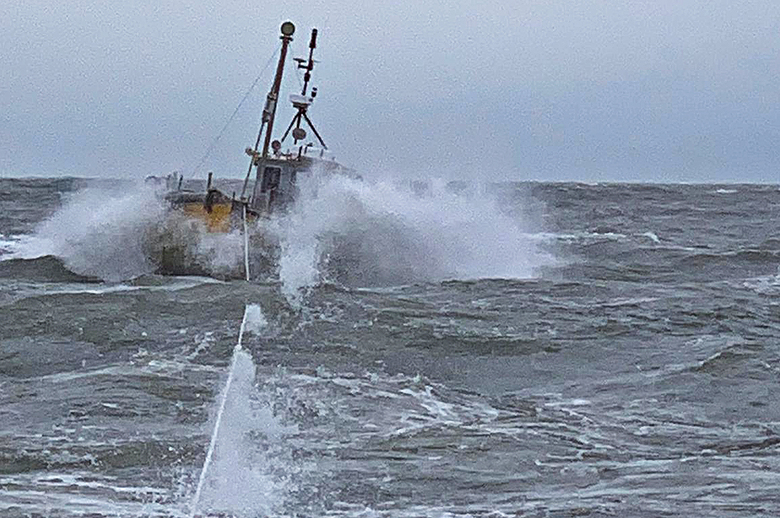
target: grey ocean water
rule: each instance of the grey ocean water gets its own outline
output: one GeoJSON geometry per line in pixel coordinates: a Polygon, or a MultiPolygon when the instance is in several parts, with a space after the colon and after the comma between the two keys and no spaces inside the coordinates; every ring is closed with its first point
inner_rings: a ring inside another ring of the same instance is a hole
{"type": "MultiPolygon", "coordinates": [[[[321,187],[316,199],[272,225],[283,246],[276,277],[251,282],[155,275],[143,254],[144,229],[160,215],[154,197],[126,186],[76,179],[22,179],[0,182],[0,516],[188,517],[245,305],[250,307],[244,346],[248,354],[239,359],[199,512],[222,516],[414,517],[419,516],[754,516],[775,514],[780,506],[780,240],[778,186],[518,184],[404,187],[345,183],[321,187]],[[336,242],[349,242],[349,261],[340,256],[336,242]]],[[[231,237],[205,244],[202,252],[220,268],[229,267],[237,240],[231,237]]]]}

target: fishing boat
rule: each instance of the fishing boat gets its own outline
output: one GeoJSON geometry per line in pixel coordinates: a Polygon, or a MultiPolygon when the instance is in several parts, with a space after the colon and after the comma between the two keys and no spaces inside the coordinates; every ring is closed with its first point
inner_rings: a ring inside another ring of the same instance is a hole
{"type": "MultiPolygon", "coordinates": [[[[208,176],[205,191],[199,192],[183,189],[181,178],[168,183],[177,186],[165,194],[165,201],[171,209],[162,231],[156,234],[154,260],[160,273],[174,274],[207,273],[193,251],[193,231],[213,233],[246,232],[247,225],[259,226],[265,218],[287,211],[296,200],[299,182],[302,176],[312,174],[357,176],[353,170],[343,166],[330,157],[328,147],[309,116],[309,109],[317,96],[317,88],[310,85],[315,62],[314,54],[317,44],[318,29],[312,29],[307,58],[294,58],[297,68],[304,72],[301,91],[288,96],[296,113],[279,139],[274,139],[274,124],[289,47],[295,32],[295,25],[288,21],[281,25],[281,49],[272,85],[264,105],[259,132],[253,147],[246,148],[249,164],[240,193],[228,195],[215,187],[211,172],[208,176]],[[189,224],[190,232],[181,233],[182,223],[189,224]],[[308,141],[307,127],[315,139],[308,141]],[[254,171],[254,183],[250,182],[254,171]],[[175,233],[172,226],[179,230],[175,233]]],[[[244,261],[242,276],[249,278],[249,259],[244,261]]],[[[249,245],[247,239],[244,252],[247,258],[249,245]]]]}

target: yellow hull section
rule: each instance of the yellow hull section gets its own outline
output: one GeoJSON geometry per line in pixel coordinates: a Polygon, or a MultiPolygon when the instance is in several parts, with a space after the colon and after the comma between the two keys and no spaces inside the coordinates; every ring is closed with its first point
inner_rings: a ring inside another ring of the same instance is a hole
{"type": "Polygon", "coordinates": [[[210,207],[211,211],[207,210],[203,203],[199,202],[186,203],[181,205],[180,209],[188,216],[203,222],[207,230],[214,233],[228,233],[231,229],[231,215],[232,203],[221,203],[215,204],[210,207]]]}

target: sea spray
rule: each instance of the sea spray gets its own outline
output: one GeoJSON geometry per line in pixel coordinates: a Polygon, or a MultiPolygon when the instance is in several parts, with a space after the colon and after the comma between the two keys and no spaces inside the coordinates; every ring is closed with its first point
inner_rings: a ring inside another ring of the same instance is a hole
{"type": "MultiPolygon", "coordinates": [[[[253,280],[280,280],[284,296],[297,307],[308,289],[324,281],[359,287],[384,286],[457,279],[494,278],[525,278],[535,275],[538,267],[552,263],[519,215],[510,215],[502,211],[495,198],[479,188],[450,189],[444,181],[430,181],[423,188],[386,181],[363,181],[336,175],[313,173],[299,175],[297,201],[289,211],[258,219],[249,225],[249,259],[253,280]]],[[[33,237],[18,245],[12,257],[29,258],[45,255],[57,256],[74,272],[111,281],[124,280],[155,271],[164,248],[182,246],[189,269],[181,272],[230,277],[245,276],[244,235],[241,228],[229,233],[208,233],[198,222],[169,210],[161,194],[145,184],[119,190],[89,188],[72,195],[55,215],[41,225],[33,237]]]]}
{"type": "Polygon", "coordinates": [[[217,277],[240,278],[243,269],[244,239],[243,233],[237,230],[227,233],[210,233],[196,227],[192,233],[192,257],[193,265],[196,265],[205,272],[217,277]]]}
{"type": "Polygon", "coordinates": [[[267,320],[260,306],[256,304],[250,304],[245,307],[244,328],[245,334],[250,335],[248,334],[261,335],[266,331],[268,324],[267,320]]]}
{"type": "Polygon", "coordinates": [[[520,220],[501,211],[494,197],[478,189],[456,192],[444,182],[432,182],[422,190],[390,182],[369,182],[343,177],[316,175],[300,178],[300,191],[296,205],[289,214],[272,221],[272,229],[280,244],[279,275],[284,293],[293,304],[299,304],[304,291],[325,279],[353,286],[393,285],[456,279],[493,278],[526,278],[534,275],[539,266],[551,263],[553,259],[538,249],[538,240],[533,238],[520,220]]]}
{"type": "Polygon", "coordinates": [[[255,385],[256,368],[250,354],[242,345],[245,334],[262,334],[266,320],[260,307],[256,305],[248,305],[245,310],[226,383],[220,395],[210,443],[191,506],[191,517],[207,512],[228,513],[234,516],[254,516],[271,514],[282,505],[288,484],[284,467],[278,465],[287,461],[275,456],[284,436],[292,430],[280,423],[268,405],[260,403],[255,385]]]}
{"type": "Polygon", "coordinates": [[[144,249],[145,231],[162,217],[165,210],[164,203],[156,191],[149,186],[127,184],[124,189],[88,188],[74,193],[67,198],[62,206],[54,215],[39,226],[35,234],[18,247],[14,258],[33,258],[48,255],[59,257],[70,270],[82,275],[94,276],[111,281],[128,279],[151,271],[153,267],[144,249]]]}
{"type": "Polygon", "coordinates": [[[37,227],[35,234],[15,243],[4,259],[12,258],[27,259],[50,255],[58,257],[66,267],[76,273],[109,281],[126,280],[158,270],[164,247],[185,250],[184,269],[173,273],[205,274],[220,277],[232,277],[243,270],[244,237],[241,230],[225,233],[209,233],[202,222],[170,210],[164,198],[164,192],[151,185],[125,182],[121,188],[89,187],[68,196],[59,210],[37,227]]]}

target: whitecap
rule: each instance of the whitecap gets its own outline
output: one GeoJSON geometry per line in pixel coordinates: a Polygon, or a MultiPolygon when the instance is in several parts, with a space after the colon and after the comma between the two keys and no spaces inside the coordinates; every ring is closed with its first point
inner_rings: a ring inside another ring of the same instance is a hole
{"type": "Polygon", "coordinates": [[[659,237],[654,233],[652,232],[646,232],[641,235],[644,237],[646,237],[655,243],[659,243],[660,241],[659,237]]]}

